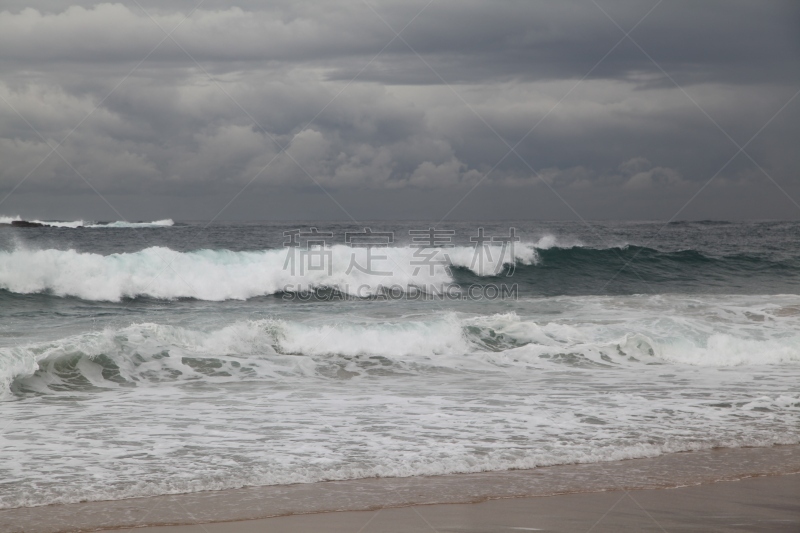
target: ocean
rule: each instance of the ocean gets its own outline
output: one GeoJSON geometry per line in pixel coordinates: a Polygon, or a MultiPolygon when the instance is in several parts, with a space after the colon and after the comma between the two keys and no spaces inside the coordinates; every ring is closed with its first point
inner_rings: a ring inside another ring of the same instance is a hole
{"type": "Polygon", "coordinates": [[[319,481],[485,472],[661,456],[685,451],[800,444],[800,223],[796,222],[444,222],[148,222],[143,223],[68,221],[43,227],[15,227],[0,216],[0,506],[0,509],[319,481]]]}

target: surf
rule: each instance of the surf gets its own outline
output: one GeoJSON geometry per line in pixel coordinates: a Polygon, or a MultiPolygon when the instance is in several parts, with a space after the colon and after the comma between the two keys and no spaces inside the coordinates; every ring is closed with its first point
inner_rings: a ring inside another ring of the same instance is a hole
{"type": "Polygon", "coordinates": [[[98,222],[82,220],[69,221],[49,220],[42,220],[38,219],[24,220],[19,216],[0,216],[0,225],[6,225],[26,227],[60,228],[75,229],[81,228],[98,229],[125,229],[148,228],[162,228],[175,226],[175,222],[171,219],[165,219],[148,222],[130,222],[126,221],[98,222]]]}
{"type": "Polygon", "coordinates": [[[706,367],[800,364],[800,336],[796,316],[783,316],[778,308],[763,311],[772,318],[760,328],[754,328],[747,311],[725,324],[703,316],[689,318],[665,315],[654,325],[652,312],[641,311],[638,318],[621,325],[604,325],[605,316],[568,324],[521,317],[514,313],[471,316],[450,312],[403,320],[367,320],[358,317],[330,320],[303,321],[280,319],[240,320],[224,327],[210,330],[146,322],[88,332],[50,341],[0,348],[0,381],[8,392],[52,392],[204,380],[223,382],[256,379],[272,380],[291,376],[295,379],[367,377],[375,373],[426,374],[441,372],[503,372],[510,368],[520,373],[560,368],[599,371],[624,370],[651,364],[706,367]]]}
{"type": "MultiPolygon", "coordinates": [[[[453,282],[452,275],[439,263],[432,268],[415,263],[417,249],[409,247],[387,248],[375,253],[384,258],[371,266],[389,275],[379,275],[355,268],[354,261],[362,266],[368,263],[367,250],[336,245],[330,248],[330,268],[305,268],[300,264],[291,264],[293,250],[283,249],[254,251],[204,250],[179,252],[166,247],[150,247],[138,252],[106,255],[58,249],[0,251],[0,288],[17,294],[48,293],[58,296],[73,296],[87,300],[112,301],[143,296],[162,299],[191,298],[210,301],[239,300],[280,293],[291,287],[295,292],[322,287],[336,288],[353,295],[373,295],[382,287],[445,286],[453,282]]],[[[472,263],[473,251],[465,246],[446,250],[452,265],[468,268],[478,275],[486,273],[472,263]]],[[[518,247],[514,258],[506,256],[505,261],[532,264],[536,259],[536,250],[531,246],[518,247]]]]}

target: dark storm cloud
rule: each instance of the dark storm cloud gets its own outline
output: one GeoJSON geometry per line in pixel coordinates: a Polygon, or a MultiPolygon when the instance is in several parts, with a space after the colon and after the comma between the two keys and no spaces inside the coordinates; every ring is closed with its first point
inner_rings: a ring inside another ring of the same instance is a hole
{"type": "MultiPolygon", "coordinates": [[[[0,17],[0,132],[0,200],[35,167],[26,182],[0,206],[0,214],[70,212],[86,218],[96,197],[79,173],[102,194],[124,204],[134,218],[158,215],[192,218],[211,217],[247,184],[254,198],[282,197],[267,214],[242,198],[226,216],[270,218],[344,215],[317,187],[331,191],[353,216],[431,218],[444,215],[472,186],[481,185],[453,214],[463,217],[573,217],[552,190],[587,217],[669,217],[738,151],[735,143],[746,143],[800,89],[800,10],[796,2],[597,2],[505,2],[447,1],[420,2],[304,1],[223,3],[209,0],[197,8],[193,2],[95,4],[76,2],[5,2],[0,17]],[[42,159],[69,133],[59,153],[42,159]],[[164,36],[174,29],[176,44],[164,36]]],[[[769,180],[776,180],[790,196],[799,197],[797,144],[800,102],[790,103],[746,149],[771,178],[742,153],[728,164],[705,194],[717,198],[691,216],[796,216],[800,211],[769,180]],[[762,198],[751,193],[766,187],[775,194],[762,198]]]]}
{"type": "MultiPolygon", "coordinates": [[[[29,7],[6,11],[0,18],[0,42],[5,60],[93,63],[139,61],[165,36],[154,21],[173,35],[197,61],[228,63],[228,70],[252,63],[303,63],[332,68],[331,78],[351,80],[364,66],[362,59],[371,57],[411,21],[406,29],[360,77],[369,80],[395,84],[441,83],[440,79],[414,53],[424,55],[439,74],[451,83],[509,79],[543,79],[581,77],[654,6],[657,2],[597,2],[611,18],[590,2],[569,1],[542,3],[528,1],[496,3],[458,0],[432,2],[376,3],[373,10],[362,2],[273,3],[242,8],[203,3],[199,9],[165,10],[163,4],[141,8],[136,4],[71,5],[40,10],[29,7]]],[[[761,3],[723,0],[712,2],[664,2],[631,33],[664,69],[689,81],[724,80],[743,82],[777,80],[796,81],[800,75],[800,9],[795,2],[772,2],[766,7],[761,3]]],[[[616,78],[658,70],[637,47],[625,42],[592,73],[594,77],[616,78]]],[[[177,46],[161,46],[149,58],[154,61],[186,61],[185,52],[177,46]]]]}

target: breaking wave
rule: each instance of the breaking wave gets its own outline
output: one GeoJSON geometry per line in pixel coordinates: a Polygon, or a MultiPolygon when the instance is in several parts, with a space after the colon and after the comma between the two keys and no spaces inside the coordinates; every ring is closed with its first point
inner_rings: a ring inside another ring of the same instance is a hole
{"type": "Polygon", "coordinates": [[[427,319],[387,322],[348,319],[320,324],[271,319],[240,321],[215,331],[146,323],[85,333],[53,341],[0,349],[0,382],[20,392],[39,392],[203,379],[212,380],[282,379],[288,376],[340,378],[392,373],[406,374],[442,370],[461,372],[501,371],[508,367],[525,370],[564,367],[600,370],[650,364],[665,364],[720,367],[800,363],[800,334],[765,330],[745,334],[735,329],[708,331],[708,324],[684,319],[663,320],[657,329],[636,324],[604,328],[596,324],[571,325],[537,322],[520,318],[514,313],[469,317],[448,313],[427,319]]]}
{"type": "Polygon", "coordinates": [[[150,228],[171,227],[176,223],[171,219],[166,219],[149,222],[138,222],[116,221],[107,223],[81,220],[71,221],[48,221],[36,219],[30,220],[24,220],[19,217],[0,216],[0,224],[11,224],[15,222],[27,222],[48,227],[61,228],[93,228],[91,229],[106,228],[111,229],[118,228],[150,228]]]}
{"type": "MultiPolygon", "coordinates": [[[[367,258],[368,250],[337,245],[327,251],[331,254],[323,263],[287,249],[254,251],[203,250],[182,253],[163,247],[151,247],[138,252],[106,255],[57,249],[0,251],[0,288],[16,293],[25,294],[48,292],[58,296],[73,296],[88,300],[109,301],[144,296],[163,299],[190,298],[214,301],[249,298],[274,294],[287,290],[298,291],[322,287],[336,288],[346,293],[360,296],[374,294],[382,287],[444,286],[453,282],[453,278],[442,263],[426,263],[424,257],[416,256],[417,248],[388,248],[372,252],[372,260],[367,258]],[[315,268],[323,264],[331,269],[315,268]],[[369,264],[372,272],[365,272],[369,264]]],[[[499,247],[495,250],[494,263],[486,262],[480,265],[473,261],[474,249],[467,247],[458,247],[446,250],[449,265],[466,268],[478,275],[491,275],[505,263],[516,262],[531,264],[537,259],[534,245],[516,246],[513,260],[508,253],[503,259],[499,247]]]]}
{"type": "Polygon", "coordinates": [[[185,298],[210,301],[239,300],[278,294],[331,289],[355,297],[372,297],[388,289],[406,291],[414,287],[437,294],[489,282],[520,283],[524,295],[594,294],[607,288],[610,282],[618,283],[622,293],[665,292],[714,292],[715,288],[732,293],[795,293],[800,287],[800,258],[787,255],[773,258],[761,255],[710,256],[694,250],[664,251],[633,245],[601,249],[561,243],[549,235],[537,241],[517,244],[513,249],[491,246],[478,253],[473,246],[430,249],[401,246],[368,250],[338,244],[318,252],[283,248],[251,251],[241,251],[202,249],[184,253],[162,246],[154,246],[135,252],[104,255],[73,250],[17,248],[0,252],[0,289],[19,294],[43,293],[61,297],[69,296],[96,301],[118,301],[125,298],[147,297],[167,300],[185,298]]]}

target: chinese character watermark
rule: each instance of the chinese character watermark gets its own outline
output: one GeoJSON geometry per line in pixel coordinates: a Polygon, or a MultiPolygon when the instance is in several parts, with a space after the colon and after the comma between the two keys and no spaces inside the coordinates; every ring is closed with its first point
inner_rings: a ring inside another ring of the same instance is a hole
{"type": "MultiPolygon", "coordinates": [[[[469,239],[472,249],[471,262],[466,248],[456,249],[454,242],[456,231],[434,228],[409,230],[410,247],[392,248],[396,241],[394,231],[374,231],[369,226],[360,231],[349,231],[344,234],[344,245],[333,243],[334,232],[320,231],[314,226],[306,230],[296,229],[283,232],[283,245],[287,250],[283,268],[293,277],[318,272],[329,279],[315,277],[314,285],[325,289],[315,299],[336,297],[343,284],[366,281],[365,276],[381,278],[344,291],[346,295],[362,298],[385,297],[389,299],[407,298],[418,299],[423,295],[439,298],[467,299],[492,299],[516,294],[516,286],[484,284],[471,286],[464,290],[455,282],[452,267],[468,268],[479,276],[510,276],[514,275],[517,256],[515,246],[520,240],[515,228],[509,228],[508,234],[488,235],[482,226],[469,239]],[[403,267],[409,267],[410,274],[403,267]]],[[[287,285],[286,294],[302,293],[301,285],[287,285]]]]}
{"type": "Polygon", "coordinates": [[[379,276],[392,277],[393,271],[381,271],[373,269],[373,263],[376,261],[384,261],[388,259],[388,255],[374,255],[373,249],[381,247],[387,247],[394,242],[394,232],[372,232],[371,228],[365,228],[364,232],[349,232],[345,233],[345,242],[352,247],[364,250],[365,260],[364,266],[358,262],[358,255],[355,251],[351,253],[349,265],[345,273],[348,275],[355,269],[370,276],[379,276]]]}
{"type": "Polygon", "coordinates": [[[479,227],[477,236],[470,237],[470,242],[474,243],[474,250],[470,269],[481,275],[499,275],[506,265],[506,276],[511,276],[515,273],[516,262],[515,243],[520,241],[515,228],[511,227],[507,236],[485,236],[484,227],[479,227]],[[499,250],[494,250],[497,256],[496,261],[492,253],[493,249],[499,247],[494,243],[500,243],[499,250]]]}
{"type": "Polygon", "coordinates": [[[409,230],[409,234],[412,239],[412,245],[415,249],[410,265],[415,267],[412,275],[417,277],[422,267],[428,266],[428,276],[435,276],[437,266],[447,270],[451,263],[450,257],[442,248],[453,247],[452,238],[455,234],[455,230],[438,230],[434,228],[430,228],[426,230],[409,230]]]}
{"type": "Polygon", "coordinates": [[[316,271],[326,272],[330,276],[332,272],[332,252],[326,245],[326,238],[333,239],[333,232],[319,232],[316,227],[311,227],[310,231],[292,230],[286,231],[282,234],[288,239],[282,246],[289,248],[283,268],[290,270],[291,275],[303,275],[307,272],[316,271]],[[299,241],[304,238],[304,247],[299,241]]]}

